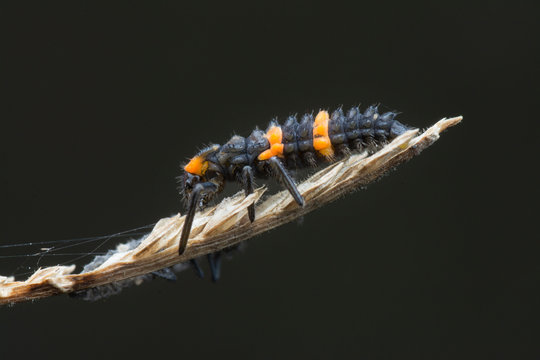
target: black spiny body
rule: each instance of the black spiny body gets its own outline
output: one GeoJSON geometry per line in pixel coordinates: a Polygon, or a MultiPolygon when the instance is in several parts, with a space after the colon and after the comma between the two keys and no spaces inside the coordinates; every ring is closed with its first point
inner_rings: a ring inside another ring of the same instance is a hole
{"type": "MultiPolygon", "coordinates": [[[[356,151],[374,150],[410,129],[395,119],[397,114],[393,112],[378,114],[378,106],[370,106],[362,114],[357,106],[345,112],[340,108],[334,111],[331,116],[325,111],[320,111],[315,117],[311,114],[304,114],[298,122],[297,116],[290,116],[282,126],[272,120],[266,132],[256,129],[246,138],[235,135],[224,145],[212,145],[202,150],[185,166],[181,184],[183,194],[187,201],[187,213],[179,246],[180,255],[185,250],[196,209],[205,205],[209,199],[221,191],[226,181],[242,183],[246,196],[253,192],[255,178],[277,177],[290,193],[299,205],[303,207],[304,201],[287,169],[295,169],[334,161],[356,151]]],[[[249,219],[254,222],[255,216],[254,204],[248,208],[249,219]]]]}

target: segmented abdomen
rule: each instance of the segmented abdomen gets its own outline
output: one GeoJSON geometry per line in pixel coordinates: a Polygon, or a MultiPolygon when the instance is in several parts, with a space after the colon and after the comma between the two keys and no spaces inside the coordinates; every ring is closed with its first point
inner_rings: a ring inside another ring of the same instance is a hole
{"type": "MultiPolygon", "coordinates": [[[[394,138],[406,131],[408,127],[395,120],[397,114],[393,112],[387,112],[380,115],[376,106],[370,106],[363,114],[358,107],[353,107],[345,113],[340,107],[330,115],[325,111],[320,111],[315,117],[310,114],[303,115],[299,123],[296,116],[290,116],[281,128],[282,134],[283,151],[281,155],[289,165],[315,164],[317,160],[322,158],[331,159],[335,156],[346,155],[353,151],[384,144],[385,142],[394,138]]],[[[280,125],[272,122],[268,130],[280,125]]]]}

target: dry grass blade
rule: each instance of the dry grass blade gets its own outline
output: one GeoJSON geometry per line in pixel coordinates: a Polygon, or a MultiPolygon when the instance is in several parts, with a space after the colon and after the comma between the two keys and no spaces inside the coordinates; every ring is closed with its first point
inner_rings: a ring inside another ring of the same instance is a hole
{"type": "Polygon", "coordinates": [[[410,159],[435,142],[442,131],[460,122],[462,117],[443,119],[418,136],[418,130],[407,131],[379,151],[368,157],[364,154],[357,154],[335,163],[317,172],[299,185],[299,189],[306,201],[305,207],[299,208],[289,194],[284,191],[270,196],[256,206],[257,220],[251,224],[247,217],[247,207],[253,202],[259,200],[265,191],[264,187],[257,189],[254,194],[244,198],[243,192],[226,199],[214,207],[206,209],[196,216],[187,249],[182,256],[178,256],[178,242],[184,219],[181,214],[160,220],[149,235],[135,249],[117,253],[96,269],[80,274],[72,274],[76,266],[57,266],[40,269],[25,281],[15,281],[11,278],[0,277],[0,304],[13,303],[86,289],[145,274],[209,253],[225,248],[295,219],[373,181],[390,169],[410,159]]]}

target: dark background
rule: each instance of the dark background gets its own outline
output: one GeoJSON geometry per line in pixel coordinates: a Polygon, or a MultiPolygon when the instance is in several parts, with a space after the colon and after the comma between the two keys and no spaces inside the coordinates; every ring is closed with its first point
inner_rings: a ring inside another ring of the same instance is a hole
{"type": "MultiPolygon", "coordinates": [[[[16,9],[2,4],[1,78],[2,244],[110,234],[151,223],[182,210],[175,182],[181,164],[205,143],[226,141],[234,132],[246,136],[257,125],[264,127],[271,118],[326,108],[381,103],[381,110],[401,110],[400,121],[423,128],[446,116],[464,115],[463,124],[449,130],[432,148],[380,181],[307,216],[303,224],[288,224],[249,241],[246,250],[224,264],[222,280],[216,284],[196,278],[190,271],[181,273],[176,284],[158,280],[91,304],[61,296],[0,308],[0,353],[2,358],[102,358],[126,356],[133,358],[414,358],[418,359],[539,358],[538,330],[539,278],[537,220],[536,142],[538,117],[538,11],[525,2],[357,2],[355,6],[273,3],[268,5],[194,4],[155,1],[144,4],[132,2],[81,2],[20,4],[16,9]]],[[[1,275],[8,275],[25,259],[1,260],[1,275]]],[[[24,265],[35,266],[35,258],[24,265]]]]}

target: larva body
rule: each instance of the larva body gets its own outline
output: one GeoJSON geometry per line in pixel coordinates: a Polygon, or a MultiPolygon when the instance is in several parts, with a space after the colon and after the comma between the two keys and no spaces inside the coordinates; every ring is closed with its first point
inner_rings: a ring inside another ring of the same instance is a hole
{"type": "Polygon", "coordinates": [[[381,145],[410,129],[395,119],[397,113],[389,112],[379,115],[376,106],[371,106],[362,114],[358,107],[353,107],[345,114],[342,109],[335,110],[329,118],[327,111],[320,111],[315,118],[312,114],[304,114],[299,122],[296,116],[290,116],[282,126],[272,121],[266,132],[256,129],[247,137],[235,135],[224,145],[213,145],[203,150],[184,167],[185,171],[194,175],[203,176],[209,171],[216,171],[223,175],[225,181],[237,181],[244,166],[251,166],[255,171],[256,177],[265,178],[271,175],[267,168],[266,160],[272,156],[276,156],[282,160],[286,168],[294,169],[331,161],[339,157],[364,148],[381,145]],[[271,145],[271,136],[276,136],[275,143],[271,145]],[[208,166],[202,164],[206,161],[210,162],[208,166]],[[276,150],[271,153],[271,147],[276,150]]]}
{"type": "MultiPolygon", "coordinates": [[[[305,203],[287,170],[331,162],[354,151],[371,150],[402,134],[410,128],[394,119],[398,115],[394,112],[379,114],[377,106],[370,106],[362,114],[357,106],[345,112],[340,108],[334,111],[330,117],[328,111],[319,111],[317,115],[307,114],[302,116],[299,122],[296,116],[290,116],[282,126],[273,120],[266,131],[254,130],[248,137],[234,136],[223,145],[214,144],[202,150],[185,165],[181,184],[183,194],[187,201],[187,213],[179,246],[179,254],[183,253],[186,247],[193,219],[197,208],[205,205],[209,199],[221,191],[227,181],[239,182],[243,187],[247,196],[253,191],[254,178],[277,177],[301,207],[305,203]]],[[[255,220],[255,210],[253,204],[248,210],[250,221],[255,220]]]]}

